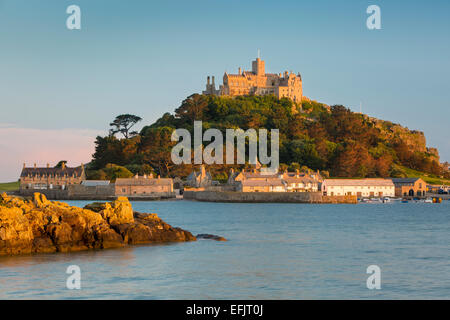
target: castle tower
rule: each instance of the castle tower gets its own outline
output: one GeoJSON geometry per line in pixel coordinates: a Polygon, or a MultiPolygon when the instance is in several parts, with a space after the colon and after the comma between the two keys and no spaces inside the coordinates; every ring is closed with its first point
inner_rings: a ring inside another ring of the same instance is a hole
{"type": "Polygon", "coordinates": [[[218,90],[216,90],[215,83],[215,78],[213,75],[212,77],[208,76],[207,77],[206,89],[201,93],[208,95],[214,95],[218,94],[218,90]],[[211,81],[212,79],[212,83],[211,81]]]}
{"type": "Polygon", "coordinates": [[[260,76],[264,76],[265,74],[265,61],[261,60],[259,57],[254,61],[252,61],[252,72],[257,75],[260,76]]]}

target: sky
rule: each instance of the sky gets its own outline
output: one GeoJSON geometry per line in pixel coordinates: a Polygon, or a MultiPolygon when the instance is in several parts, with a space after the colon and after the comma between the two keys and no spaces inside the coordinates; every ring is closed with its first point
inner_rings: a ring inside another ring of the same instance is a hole
{"type": "Polygon", "coordinates": [[[442,161],[450,161],[449,117],[450,91],[450,40],[450,0],[425,1],[403,0],[378,1],[288,0],[273,1],[259,0],[198,1],[100,0],[0,0],[0,181],[16,181],[24,164],[53,165],[64,158],[73,166],[89,162],[93,153],[95,136],[107,133],[109,123],[119,114],[130,113],[143,117],[141,127],[152,123],[166,112],[173,112],[188,95],[204,90],[207,75],[214,75],[219,84],[225,71],[237,73],[238,66],[249,70],[259,48],[268,72],[277,73],[287,70],[302,73],[304,96],[330,105],[342,104],[357,112],[362,104],[363,113],[425,132],[428,146],[439,148],[442,161]],[[381,30],[369,30],[366,26],[368,5],[378,5],[381,10],[381,30]],[[67,7],[74,4],[81,8],[81,30],[67,30],[67,7]]]}

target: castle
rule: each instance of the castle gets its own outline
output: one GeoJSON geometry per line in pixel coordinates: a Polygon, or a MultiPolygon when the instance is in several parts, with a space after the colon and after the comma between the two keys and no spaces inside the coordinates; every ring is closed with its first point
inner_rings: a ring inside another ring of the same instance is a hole
{"type": "Polygon", "coordinates": [[[255,61],[252,61],[252,71],[243,71],[240,67],[237,74],[228,74],[226,71],[223,77],[223,85],[216,89],[214,76],[207,78],[206,90],[202,94],[228,96],[253,95],[274,95],[279,98],[287,97],[297,103],[301,103],[303,94],[302,87],[302,80],[301,75],[286,71],[284,73],[274,74],[265,72],[265,62],[258,57],[255,61]]]}

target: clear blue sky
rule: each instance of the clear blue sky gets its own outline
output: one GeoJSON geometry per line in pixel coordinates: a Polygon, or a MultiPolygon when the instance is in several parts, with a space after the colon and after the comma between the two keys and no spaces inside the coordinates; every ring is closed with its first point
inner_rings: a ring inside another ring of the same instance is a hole
{"type": "MultiPolygon", "coordinates": [[[[106,131],[110,121],[120,113],[134,113],[144,118],[142,125],[151,123],[165,112],[172,112],[187,95],[203,90],[207,75],[214,75],[220,83],[224,71],[235,72],[239,66],[248,69],[259,48],[268,72],[294,71],[302,73],[305,96],[329,104],[343,104],[358,112],[361,101],[364,113],[425,132],[429,146],[439,147],[443,160],[450,160],[449,124],[450,79],[450,40],[450,0],[424,1],[403,0],[387,1],[300,1],[228,0],[181,1],[51,0],[36,1],[16,0],[0,0],[0,126],[58,131],[62,129],[106,131]],[[72,4],[80,5],[82,12],[82,31],[66,30],[66,8],[72,4]],[[374,3],[381,7],[382,30],[369,31],[366,27],[366,7],[374,3]]],[[[20,164],[30,157],[15,156],[12,150],[11,160],[20,164]]],[[[0,171],[0,181],[8,177],[0,171]]]]}

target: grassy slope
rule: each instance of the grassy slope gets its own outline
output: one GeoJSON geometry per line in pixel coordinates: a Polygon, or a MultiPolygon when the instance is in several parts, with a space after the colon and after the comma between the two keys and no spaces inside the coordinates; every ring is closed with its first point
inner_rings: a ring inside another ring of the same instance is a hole
{"type": "Polygon", "coordinates": [[[415,177],[413,178],[419,177],[421,178],[426,182],[433,185],[441,185],[445,184],[446,185],[450,185],[450,180],[442,179],[431,174],[429,174],[418,171],[405,167],[402,166],[401,169],[406,173],[408,177],[415,177]]]}
{"type": "Polygon", "coordinates": [[[19,183],[17,180],[16,182],[4,183],[0,183],[0,191],[14,191],[19,190],[19,183]]]}

